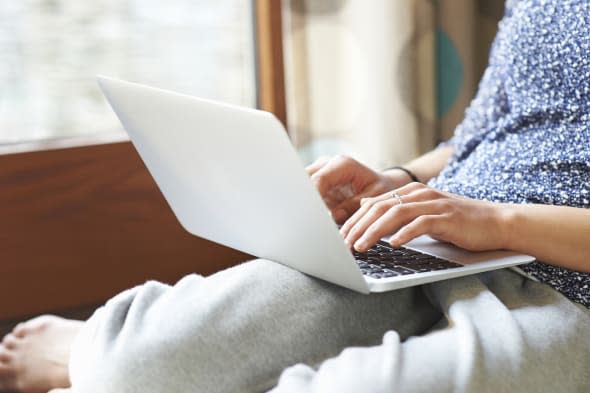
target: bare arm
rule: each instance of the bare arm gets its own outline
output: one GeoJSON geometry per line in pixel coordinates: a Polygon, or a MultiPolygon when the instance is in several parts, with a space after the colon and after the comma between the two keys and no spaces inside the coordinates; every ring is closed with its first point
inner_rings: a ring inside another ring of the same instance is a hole
{"type": "Polygon", "coordinates": [[[544,262],[578,271],[590,272],[590,210],[579,208],[545,205],[503,205],[505,218],[505,248],[532,255],[544,262]]]}
{"type": "Polygon", "coordinates": [[[427,234],[439,240],[449,242],[463,248],[475,251],[507,249],[529,254],[546,263],[579,271],[590,272],[590,209],[545,205],[497,203],[472,199],[440,191],[418,183],[412,183],[396,190],[403,198],[404,203],[400,204],[387,193],[365,200],[358,211],[342,226],[341,231],[348,245],[359,251],[365,251],[382,237],[394,233],[390,240],[391,244],[397,247],[423,234],[427,234]]]}
{"type": "MultiPolygon", "coordinates": [[[[448,161],[454,150],[452,146],[446,146],[429,152],[405,164],[404,167],[416,175],[421,182],[425,183],[440,173],[448,161]]],[[[393,176],[398,176],[400,171],[393,169],[395,170],[386,171],[385,174],[393,176]]]]}
{"type": "MultiPolygon", "coordinates": [[[[335,217],[336,221],[344,224],[341,231],[348,244],[360,251],[367,249],[385,235],[396,233],[391,239],[393,246],[399,246],[422,234],[428,234],[435,238],[472,250],[508,249],[532,255],[541,261],[579,271],[590,272],[590,209],[543,205],[530,205],[497,203],[475,200],[439,191],[418,183],[410,183],[410,179],[403,171],[395,170],[379,173],[368,168],[349,158],[337,157],[320,160],[309,167],[308,171],[335,217]],[[329,191],[343,185],[349,185],[351,195],[334,200],[329,191]],[[400,205],[386,192],[395,188],[403,196],[404,204],[400,205]],[[346,214],[335,215],[342,208],[346,209],[346,214]],[[363,197],[367,199],[359,209],[360,201],[363,197]]],[[[437,175],[445,166],[453,151],[453,147],[444,147],[430,152],[406,164],[406,168],[410,170],[424,182],[437,175]]]]}

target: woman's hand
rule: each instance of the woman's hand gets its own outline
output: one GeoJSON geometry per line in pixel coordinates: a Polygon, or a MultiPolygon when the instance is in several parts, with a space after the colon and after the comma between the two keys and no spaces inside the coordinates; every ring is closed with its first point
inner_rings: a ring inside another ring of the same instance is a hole
{"type": "Polygon", "coordinates": [[[505,248],[506,242],[504,229],[507,222],[502,204],[476,200],[458,196],[431,188],[420,183],[411,183],[395,191],[402,198],[403,204],[389,192],[376,197],[363,199],[360,208],[345,222],[340,231],[349,247],[361,252],[366,251],[384,236],[395,233],[390,240],[391,246],[398,247],[421,235],[427,234],[438,240],[449,242],[468,250],[477,251],[499,249],[505,248]]]}
{"type": "Polygon", "coordinates": [[[350,157],[340,156],[321,158],[306,168],[308,173],[331,213],[335,221],[339,224],[344,223],[360,206],[360,199],[375,196],[402,186],[410,181],[409,177],[403,171],[395,171],[387,175],[375,171],[363,165],[350,157]]]}

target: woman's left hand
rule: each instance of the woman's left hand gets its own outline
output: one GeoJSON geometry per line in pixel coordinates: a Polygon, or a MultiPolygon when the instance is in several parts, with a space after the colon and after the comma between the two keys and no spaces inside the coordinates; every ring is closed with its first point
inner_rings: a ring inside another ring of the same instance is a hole
{"type": "Polygon", "coordinates": [[[421,235],[428,235],[438,240],[452,243],[462,248],[474,251],[501,249],[506,245],[505,238],[507,231],[504,230],[507,221],[502,204],[471,199],[436,190],[420,183],[411,183],[394,191],[402,198],[403,204],[390,192],[371,198],[362,199],[360,208],[342,226],[341,233],[349,247],[361,252],[368,250],[383,237],[393,233],[390,242],[394,247],[398,247],[421,235]]]}

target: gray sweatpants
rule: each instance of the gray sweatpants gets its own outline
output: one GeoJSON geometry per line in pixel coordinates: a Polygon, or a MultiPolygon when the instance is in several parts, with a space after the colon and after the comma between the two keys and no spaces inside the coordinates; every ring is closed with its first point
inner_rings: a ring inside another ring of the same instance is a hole
{"type": "Polygon", "coordinates": [[[256,260],[205,278],[195,275],[187,276],[172,287],[152,282],[124,292],[112,299],[91,317],[76,340],[71,354],[70,371],[74,392],[84,393],[219,392],[259,392],[271,389],[273,393],[298,392],[368,392],[590,392],[590,312],[566,299],[550,288],[507,270],[499,271],[380,294],[362,295],[310,277],[272,262],[256,260]]]}

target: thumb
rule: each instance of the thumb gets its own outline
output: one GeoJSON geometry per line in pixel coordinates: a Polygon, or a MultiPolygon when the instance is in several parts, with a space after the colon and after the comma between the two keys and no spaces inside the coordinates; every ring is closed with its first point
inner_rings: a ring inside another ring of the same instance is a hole
{"type": "Polygon", "coordinates": [[[333,208],[331,209],[332,215],[334,219],[338,224],[342,224],[351,216],[356,212],[360,206],[360,203],[363,198],[367,198],[374,197],[383,193],[383,187],[378,184],[374,184],[364,189],[361,193],[360,193],[353,196],[343,201],[333,208]]]}

